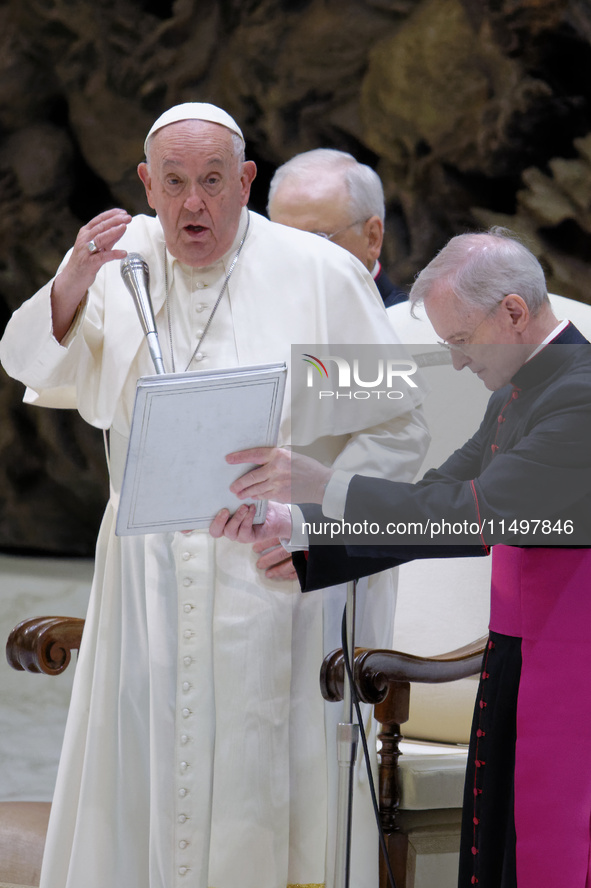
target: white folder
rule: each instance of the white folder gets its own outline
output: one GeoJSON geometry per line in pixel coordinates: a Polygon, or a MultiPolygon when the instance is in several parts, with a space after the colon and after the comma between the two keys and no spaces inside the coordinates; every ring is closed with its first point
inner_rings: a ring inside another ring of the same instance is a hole
{"type": "MultiPolygon", "coordinates": [[[[225,506],[234,512],[242,502],[229,491],[230,484],[254,465],[229,465],[223,457],[230,452],[255,447],[276,445],[285,388],[286,364],[279,363],[253,366],[142,377],[138,382],[127,457],[116,524],[116,535],[146,534],[208,527],[219,510],[225,506]]],[[[266,501],[258,501],[255,523],[263,523],[266,511],[266,501]]]]}

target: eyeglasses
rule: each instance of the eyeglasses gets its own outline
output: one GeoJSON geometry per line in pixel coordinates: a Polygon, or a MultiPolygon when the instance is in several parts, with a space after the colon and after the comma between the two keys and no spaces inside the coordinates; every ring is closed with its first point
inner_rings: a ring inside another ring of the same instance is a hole
{"type": "Polygon", "coordinates": [[[368,219],[359,219],[331,233],[321,232],[323,231],[318,231],[312,232],[318,236],[328,240],[331,240],[338,235],[351,228],[358,224],[365,222],[368,219]]]}
{"type": "Polygon", "coordinates": [[[451,351],[455,351],[467,355],[466,349],[474,338],[477,332],[480,328],[500,306],[506,297],[504,296],[497,302],[496,302],[474,329],[467,336],[453,342],[446,340],[437,340],[439,345],[451,351]]]}

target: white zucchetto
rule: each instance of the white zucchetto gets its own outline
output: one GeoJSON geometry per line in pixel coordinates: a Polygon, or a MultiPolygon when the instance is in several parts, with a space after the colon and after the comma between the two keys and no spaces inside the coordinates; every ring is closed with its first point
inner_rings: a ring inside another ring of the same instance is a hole
{"type": "Polygon", "coordinates": [[[188,102],[173,106],[162,114],[153,124],[144,143],[144,149],[146,153],[148,141],[155,132],[168,125],[186,120],[200,120],[214,123],[224,126],[239,136],[244,143],[244,137],[241,130],[231,116],[222,109],[212,104],[188,102]]]}

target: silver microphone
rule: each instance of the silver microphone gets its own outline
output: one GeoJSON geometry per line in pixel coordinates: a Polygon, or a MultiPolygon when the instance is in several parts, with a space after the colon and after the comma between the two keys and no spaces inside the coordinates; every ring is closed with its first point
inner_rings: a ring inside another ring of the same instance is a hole
{"type": "Polygon", "coordinates": [[[131,294],[143,329],[157,374],[165,373],[149,290],[149,269],[147,263],[140,253],[130,253],[121,261],[120,270],[123,281],[131,294]]]}

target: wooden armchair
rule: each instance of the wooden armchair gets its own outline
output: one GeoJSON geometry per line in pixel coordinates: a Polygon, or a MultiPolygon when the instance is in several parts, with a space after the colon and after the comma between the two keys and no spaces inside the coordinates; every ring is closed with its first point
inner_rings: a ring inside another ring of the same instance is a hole
{"type": "Polygon", "coordinates": [[[6,654],[9,665],[15,670],[52,675],[59,675],[67,668],[71,659],[71,651],[79,649],[85,620],[81,618],[63,617],[38,617],[23,621],[16,626],[9,635],[6,647],[6,654]]]}
{"type": "MultiPolygon", "coordinates": [[[[41,863],[50,808],[50,802],[24,801],[2,801],[0,805],[0,886],[38,886],[41,863]]],[[[84,623],[84,619],[65,617],[40,617],[21,622],[10,633],[6,647],[6,654],[9,665],[17,670],[50,675],[60,675],[70,663],[72,651],[79,649],[84,623]]]]}
{"type": "MultiPolygon", "coordinates": [[[[406,888],[413,883],[406,878],[409,871],[409,839],[404,820],[399,811],[401,788],[399,761],[401,734],[401,727],[409,718],[411,683],[440,683],[453,681],[478,673],[486,639],[482,638],[472,644],[435,657],[425,657],[387,650],[355,650],[354,673],[360,699],[375,706],[376,719],[381,725],[381,761],[379,769],[379,794],[380,816],[386,837],[388,852],[398,888],[406,888]]],[[[6,649],[8,663],[17,670],[58,676],[70,663],[72,651],[79,649],[84,625],[84,619],[63,617],[39,617],[21,622],[10,633],[6,649]]],[[[0,803],[0,879],[17,884],[37,885],[48,810],[29,809],[35,821],[26,823],[25,837],[29,847],[25,855],[22,842],[15,845],[13,835],[4,848],[2,842],[2,824],[10,823],[14,817],[23,818],[27,806],[37,803],[0,803]],[[27,869],[23,870],[22,857],[27,860],[27,869]]],[[[344,667],[342,651],[338,649],[324,659],[320,679],[321,689],[325,699],[336,702],[342,699],[344,667]]],[[[387,875],[383,859],[380,863],[380,887],[387,888],[387,875]]]]}
{"type": "MultiPolygon", "coordinates": [[[[409,838],[405,828],[404,818],[400,816],[401,782],[399,765],[401,733],[401,725],[408,721],[410,710],[411,683],[441,683],[460,680],[479,672],[487,640],[486,635],[471,644],[439,656],[423,657],[390,650],[374,650],[356,649],[353,664],[353,674],[360,701],[374,705],[376,720],[382,725],[378,738],[381,744],[378,784],[379,794],[380,821],[386,838],[386,845],[397,888],[406,888],[409,884],[409,870],[412,878],[415,868],[409,860],[409,838]]],[[[343,652],[339,649],[330,654],[323,662],[320,681],[323,698],[335,703],[343,698],[344,676],[343,652]]],[[[380,888],[388,888],[388,878],[385,864],[380,851],[380,888]]]]}

